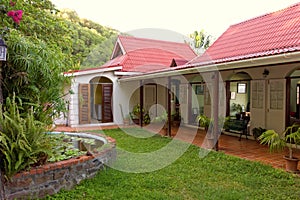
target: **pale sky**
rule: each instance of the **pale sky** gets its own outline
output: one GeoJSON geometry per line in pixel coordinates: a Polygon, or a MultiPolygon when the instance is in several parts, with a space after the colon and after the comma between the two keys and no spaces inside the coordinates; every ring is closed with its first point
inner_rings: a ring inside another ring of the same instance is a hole
{"type": "Polygon", "coordinates": [[[86,18],[105,26],[109,26],[122,32],[127,32],[137,29],[152,28],[165,29],[177,32],[181,34],[186,35],[195,31],[204,29],[207,33],[215,37],[219,36],[231,25],[268,13],[282,9],[299,2],[298,0],[222,0],[183,0],[179,1],[171,0],[108,0],[104,1],[98,0],[50,0],[59,8],[68,8],[76,11],[81,18],[86,18]]]}

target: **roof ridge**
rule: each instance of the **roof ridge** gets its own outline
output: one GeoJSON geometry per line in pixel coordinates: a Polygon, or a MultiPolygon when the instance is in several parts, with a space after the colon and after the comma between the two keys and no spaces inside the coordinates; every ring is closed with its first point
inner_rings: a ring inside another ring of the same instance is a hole
{"type": "Polygon", "coordinates": [[[283,8],[279,10],[271,12],[255,17],[245,20],[241,22],[239,22],[230,26],[231,27],[237,26],[243,24],[250,22],[248,21],[253,21],[257,19],[265,17],[272,14],[282,12],[286,10],[288,10],[294,7],[299,6],[300,6],[300,2],[293,4],[285,8],[283,8]]]}
{"type": "Polygon", "coordinates": [[[119,38],[123,38],[121,37],[126,38],[135,39],[145,41],[145,40],[152,41],[160,42],[169,43],[184,45],[186,45],[190,46],[186,43],[182,42],[178,42],[163,40],[156,39],[144,38],[140,37],[132,36],[118,35],[119,38]]]}

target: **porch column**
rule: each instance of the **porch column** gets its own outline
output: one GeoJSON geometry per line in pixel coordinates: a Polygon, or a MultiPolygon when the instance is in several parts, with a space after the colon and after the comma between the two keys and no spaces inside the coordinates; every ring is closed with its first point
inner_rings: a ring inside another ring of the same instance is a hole
{"type": "Polygon", "coordinates": [[[140,122],[140,127],[143,127],[143,117],[144,111],[143,113],[144,107],[144,89],[143,82],[141,79],[140,84],[140,119],[139,124],[140,122]]]}
{"type": "Polygon", "coordinates": [[[230,116],[230,100],[231,96],[230,85],[230,81],[226,81],[226,116],[230,116]]]}
{"type": "Polygon", "coordinates": [[[216,142],[214,147],[212,148],[217,151],[218,151],[218,137],[220,129],[219,128],[219,73],[217,70],[215,73],[214,71],[213,89],[213,125],[213,134],[214,142],[216,142]]]}
{"type": "Polygon", "coordinates": [[[167,134],[170,138],[171,136],[171,91],[172,93],[171,88],[171,77],[168,77],[168,88],[167,103],[167,109],[168,117],[167,115],[168,121],[167,119],[168,123],[168,127],[167,134]]]}
{"type": "Polygon", "coordinates": [[[288,127],[290,124],[290,97],[291,83],[291,79],[292,78],[288,77],[286,79],[286,107],[285,120],[286,118],[285,123],[285,127],[288,127]]]}

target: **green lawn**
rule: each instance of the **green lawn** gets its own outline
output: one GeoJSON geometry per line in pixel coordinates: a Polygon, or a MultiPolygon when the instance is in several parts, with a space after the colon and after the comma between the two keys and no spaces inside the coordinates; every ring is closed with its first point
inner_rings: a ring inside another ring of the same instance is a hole
{"type": "MultiPolygon", "coordinates": [[[[63,191],[55,195],[46,199],[89,199],[93,200],[100,199],[169,199],[175,200],[178,199],[231,199],[300,199],[300,177],[262,164],[241,159],[223,154],[219,152],[211,152],[203,159],[199,159],[199,147],[191,145],[183,156],[170,165],[160,170],[146,173],[125,173],[108,167],[94,178],[89,180],[85,180],[71,191],[63,191]]],[[[132,137],[118,130],[106,130],[105,134],[116,139],[118,146],[129,151],[136,152],[150,152],[158,149],[169,143],[171,139],[156,135],[152,137],[144,139],[132,137]]],[[[144,132],[139,129],[126,129],[139,134],[144,132]]]]}

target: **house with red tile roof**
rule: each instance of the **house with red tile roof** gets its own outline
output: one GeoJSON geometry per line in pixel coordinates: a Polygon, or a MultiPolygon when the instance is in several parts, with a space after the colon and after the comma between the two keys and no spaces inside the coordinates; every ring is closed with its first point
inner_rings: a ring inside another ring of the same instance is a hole
{"type": "Polygon", "coordinates": [[[118,80],[122,77],[137,75],[170,68],[173,65],[184,64],[197,56],[188,44],[134,37],[120,35],[118,37],[110,60],[102,66],[96,68],[79,70],[66,73],[67,76],[73,76],[72,89],[76,94],[69,97],[70,106],[69,110],[68,125],[75,126],[83,124],[114,123],[119,117],[119,121],[125,117],[120,114],[120,107],[121,103],[117,101],[124,99],[120,96],[118,80]]]}
{"type": "MultiPolygon", "coordinates": [[[[197,57],[188,47],[184,48],[185,44],[177,44],[123,36],[119,37],[112,55],[112,59],[101,68],[84,71],[75,72],[76,87],[81,87],[83,83],[87,85],[85,89],[90,95],[79,92],[74,96],[74,100],[82,96],[88,97],[85,102],[93,102],[92,106],[100,102],[94,99],[96,92],[111,94],[117,92],[118,96],[112,95],[113,99],[109,105],[114,115],[112,122],[121,124],[123,117],[131,112],[135,105],[141,106],[153,119],[167,111],[169,122],[176,115],[180,115],[181,124],[188,125],[197,125],[196,118],[200,113],[215,119],[215,124],[220,117],[230,116],[235,123],[243,125],[240,121],[247,120],[248,126],[244,134],[251,134],[252,128],[259,127],[281,131],[287,126],[300,120],[300,2],[287,8],[260,16],[231,26],[213,43],[203,55],[197,57]],[[113,92],[103,88],[98,90],[92,87],[102,79],[104,85],[113,85],[113,92]]],[[[71,124],[81,124],[79,118],[73,117],[71,124]]],[[[241,131],[240,126],[228,129],[232,132],[241,131]]],[[[75,107],[85,106],[73,101],[75,107]]],[[[105,104],[105,95],[100,101],[105,104]]],[[[213,131],[218,132],[217,123],[213,131]]],[[[102,113],[109,108],[102,107],[102,113]]],[[[85,111],[79,109],[79,113],[88,113],[85,111]]]]}

